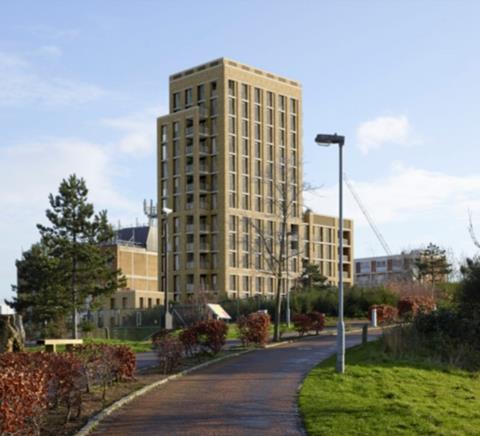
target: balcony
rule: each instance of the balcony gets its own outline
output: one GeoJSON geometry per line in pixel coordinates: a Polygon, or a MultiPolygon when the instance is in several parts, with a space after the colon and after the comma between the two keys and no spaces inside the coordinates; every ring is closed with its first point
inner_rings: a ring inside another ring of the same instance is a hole
{"type": "Polygon", "coordinates": [[[187,202],[185,208],[188,210],[190,210],[194,208],[194,204],[193,202],[189,202],[188,204],[187,202]]]}
{"type": "Polygon", "coordinates": [[[186,263],[186,268],[189,269],[193,269],[194,267],[194,262],[192,261],[190,261],[186,263]]]}
{"type": "Polygon", "coordinates": [[[200,269],[210,269],[210,263],[207,261],[200,261],[200,269]]]}
{"type": "Polygon", "coordinates": [[[350,244],[349,240],[345,239],[343,239],[343,245],[350,245],[350,244]]]}
{"type": "Polygon", "coordinates": [[[206,107],[202,106],[198,106],[199,113],[199,117],[200,119],[204,119],[208,118],[209,115],[208,110],[206,107]]]}
{"type": "Polygon", "coordinates": [[[192,283],[187,283],[186,286],[186,291],[191,293],[194,292],[194,284],[192,283]]]}
{"type": "Polygon", "coordinates": [[[200,155],[208,155],[210,154],[208,145],[204,143],[200,143],[199,152],[200,155]]]}
{"type": "Polygon", "coordinates": [[[209,206],[208,201],[200,201],[199,204],[199,208],[201,209],[208,210],[209,208],[209,206]]]}
{"type": "Polygon", "coordinates": [[[194,231],[194,224],[187,224],[186,227],[186,232],[189,233],[193,233],[194,231]]]}
{"type": "Polygon", "coordinates": [[[199,190],[199,191],[208,192],[210,191],[210,187],[209,184],[204,182],[205,183],[200,183],[198,184],[199,190]]]}
{"type": "Polygon", "coordinates": [[[200,164],[199,167],[199,172],[201,173],[208,174],[210,172],[209,169],[208,165],[206,164],[200,164]]]}
{"type": "Polygon", "coordinates": [[[202,251],[210,251],[210,246],[207,242],[203,242],[202,244],[202,241],[199,245],[199,250],[202,251]]]}
{"type": "Polygon", "coordinates": [[[194,250],[194,243],[192,242],[186,244],[186,250],[189,252],[193,252],[194,250]]]}
{"type": "Polygon", "coordinates": [[[186,185],[186,192],[189,193],[193,193],[194,191],[194,184],[192,183],[186,185]]]}
{"type": "Polygon", "coordinates": [[[350,260],[349,256],[345,255],[343,255],[343,262],[350,262],[350,260]]]}
{"type": "Polygon", "coordinates": [[[199,232],[204,233],[209,233],[210,231],[210,226],[207,224],[203,224],[201,223],[199,227],[199,232]]]}
{"type": "Polygon", "coordinates": [[[186,165],[185,169],[185,173],[188,174],[189,174],[194,172],[194,167],[191,163],[190,165],[186,165]]]}
{"type": "Polygon", "coordinates": [[[209,130],[207,126],[205,125],[199,125],[199,127],[198,131],[199,135],[205,137],[205,136],[209,136],[209,130]]]}
{"type": "Polygon", "coordinates": [[[194,149],[193,145],[188,145],[185,147],[185,151],[186,155],[192,155],[194,153],[194,149]]]}
{"type": "Polygon", "coordinates": [[[187,137],[189,137],[193,136],[194,132],[194,126],[190,126],[185,128],[185,136],[187,137]]]}

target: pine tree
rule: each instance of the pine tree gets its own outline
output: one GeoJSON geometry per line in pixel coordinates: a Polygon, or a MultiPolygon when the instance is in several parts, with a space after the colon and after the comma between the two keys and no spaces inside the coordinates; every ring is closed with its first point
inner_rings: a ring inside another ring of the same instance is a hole
{"type": "Polygon", "coordinates": [[[125,281],[120,271],[112,268],[113,260],[113,253],[106,247],[113,239],[113,229],[108,223],[106,210],[95,215],[93,205],[87,201],[88,191],[84,180],[72,175],[66,180],[62,180],[57,195],[50,194],[49,201],[51,208],[46,211],[46,215],[52,226],[37,225],[41,235],[41,242],[46,248],[50,257],[55,260],[56,264],[55,276],[58,284],[69,297],[69,307],[71,311],[73,324],[72,333],[74,338],[78,338],[78,308],[83,305],[86,298],[91,295],[94,302],[101,297],[110,295],[117,289],[125,285],[125,281]]]}
{"type": "Polygon", "coordinates": [[[309,290],[313,288],[327,288],[326,282],[327,278],[320,271],[320,266],[309,262],[306,262],[303,267],[303,271],[300,278],[303,288],[309,290]]]}
{"type": "Polygon", "coordinates": [[[432,296],[434,296],[435,286],[437,283],[441,283],[447,281],[447,277],[452,272],[451,264],[448,262],[445,250],[434,244],[430,243],[425,249],[421,250],[415,261],[415,265],[417,272],[417,278],[424,283],[430,283],[432,287],[432,296]]]}
{"type": "Polygon", "coordinates": [[[22,258],[16,261],[17,273],[17,286],[13,287],[17,296],[6,303],[18,313],[22,315],[25,322],[30,325],[34,325],[42,329],[47,325],[51,327],[51,331],[56,330],[59,335],[58,326],[62,324],[63,319],[67,315],[69,306],[69,298],[61,284],[58,275],[58,261],[48,255],[47,248],[38,242],[22,254],[22,258]]]}

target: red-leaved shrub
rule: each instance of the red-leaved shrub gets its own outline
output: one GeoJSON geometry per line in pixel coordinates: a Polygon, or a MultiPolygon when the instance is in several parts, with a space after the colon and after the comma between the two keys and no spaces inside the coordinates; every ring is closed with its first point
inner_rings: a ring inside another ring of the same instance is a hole
{"type": "Polygon", "coordinates": [[[302,336],[310,331],[314,330],[316,332],[317,336],[321,330],[323,330],[325,323],[325,314],[315,311],[313,311],[306,314],[298,314],[294,315],[292,319],[294,326],[295,330],[302,336]]]}
{"type": "Polygon", "coordinates": [[[297,314],[292,317],[293,324],[295,329],[299,334],[301,336],[302,336],[306,333],[308,333],[311,329],[312,322],[310,318],[307,314],[297,314]]]}
{"type": "Polygon", "coordinates": [[[325,314],[317,311],[312,311],[307,314],[309,317],[311,321],[311,330],[315,331],[318,336],[319,332],[323,330],[325,326],[325,314]]]}
{"type": "Polygon", "coordinates": [[[170,333],[164,332],[165,333],[156,335],[153,339],[153,346],[157,353],[160,365],[163,369],[164,374],[170,373],[179,367],[183,356],[183,345],[179,338],[176,337],[170,333]]]}
{"type": "Polygon", "coordinates": [[[40,434],[40,423],[43,415],[48,404],[47,397],[47,376],[44,370],[30,371],[25,371],[21,364],[15,364],[14,366],[8,367],[2,367],[0,371],[0,434],[40,434]]]}
{"type": "Polygon", "coordinates": [[[239,317],[237,321],[240,339],[243,345],[247,346],[251,344],[260,345],[265,345],[268,341],[269,337],[270,317],[267,313],[261,312],[256,312],[248,315],[239,317]]]}
{"type": "Polygon", "coordinates": [[[212,319],[205,321],[201,321],[194,326],[197,334],[197,340],[200,346],[213,354],[218,354],[225,344],[228,330],[227,324],[222,320],[216,320],[212,319]]]}
{"type": "Polygon", "coordinates": [[[411,296],[400,299],[397,305],[399,316],[404,317],[409,317],[407,316],[415,317],[419,312],[425,313],[429,313],[433,311],[436,307],[435,302],[433,298],[428,296],[411,296]]]}
{"type": "Polygon", "coordinates": [[[383,304],[381,305],[372,305],[369,309],[369,318],[371,321],[372,315],[372,309],[376,309],[377,315],[377,324],[385,324],[394,322],[398,317],[398,311],[395,307],[388,305],[383,304]]]}

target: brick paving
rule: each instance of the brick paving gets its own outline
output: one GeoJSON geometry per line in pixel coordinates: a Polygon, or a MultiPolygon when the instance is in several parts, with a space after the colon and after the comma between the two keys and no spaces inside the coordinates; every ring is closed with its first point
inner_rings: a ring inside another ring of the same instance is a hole
{"type": "MultiPolygon", "coordinates": [[[[308,338],[274,348],[256,351],[223,361],[168,383],[131,402],[100,423],[94,435],[198,435],[302,435],[303,431],[297,409],[297,389],[307,372],[320,361],[334,353],[336,337],[332,336],[323,336],[312,338],[308,338]]],[[[361,336],[357,334],[347,335],[347,347],[361,342],[361,336]]]]}

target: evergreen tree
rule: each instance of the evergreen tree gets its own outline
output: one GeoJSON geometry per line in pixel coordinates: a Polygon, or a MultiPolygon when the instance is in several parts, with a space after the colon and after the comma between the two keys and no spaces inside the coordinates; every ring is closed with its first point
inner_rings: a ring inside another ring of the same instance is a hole
{"type": "Polygon", "coordinates": [[[460,284],[459,295],[459,307],[461,314],[469,318],[479,321],[480,319],[480,258],[477,258],[471,259],[467,259],[466,264],[461,268],[461,272],[463,275],[463,279],[460,284]]]}
{"type": "MultiPolygon", "coordinates": [[[[16,261],[17,273],[17,284],[14,288],[17,296],[10,301],[5,302],[24,318],[27,324],[34,325],[43,329],[46,325],[55,326],[61,324],[68,311],[69,303],[65,290],[61,285],[58,275],[58,261],[49,256],[45,246],[38,243],[22,254],[22,258],[16,261]]],[[[58,330],[56,327],[50,330],[58,330]]]]}
{"type": "Polygon", "coordinates": [[[107,219],[106,210],[95,215],[93,205],[87,201],[88,190],[84,180],[72,175],[66,180],[62,180],[57,195],[50,194],[49,201],[51,208],[45,212],[51,226],[37,225],[41,235],[41,242],[56,265],[54,275],[56,284],[62,288],[62,295],[69,295],[69,308],[72,314],[73,322],[72,334],[74,338],[78,338],[78,309],[89,295],[94,301],[101,297],[111,295],[116,289],[126,285],[120,271],[112,268],[113,260],[113,253],[106,247],[113,239],[113,230],[107,219]]]}
{"type": "Polygon", "coordinates": [[[432,287],[432,295],[434,292],[436,283],[446,282],[448,277],[452,270],[451,265],[447,259],[446,252],[447,251],[432,243],[430,243],[425,249],[421,250],[414,263],[417,271],[417,278],[424,283],[430,283],[432,287]]]}
{"type": "Polygon", "coordinates": [[[327,278],[320,271],[319,265],[308,262],[306,262],[303,267],[303,271],[300,278],[302,285],[304,289],[321,288],[325,288],[329,287],[326,284],[327,278]]]}

